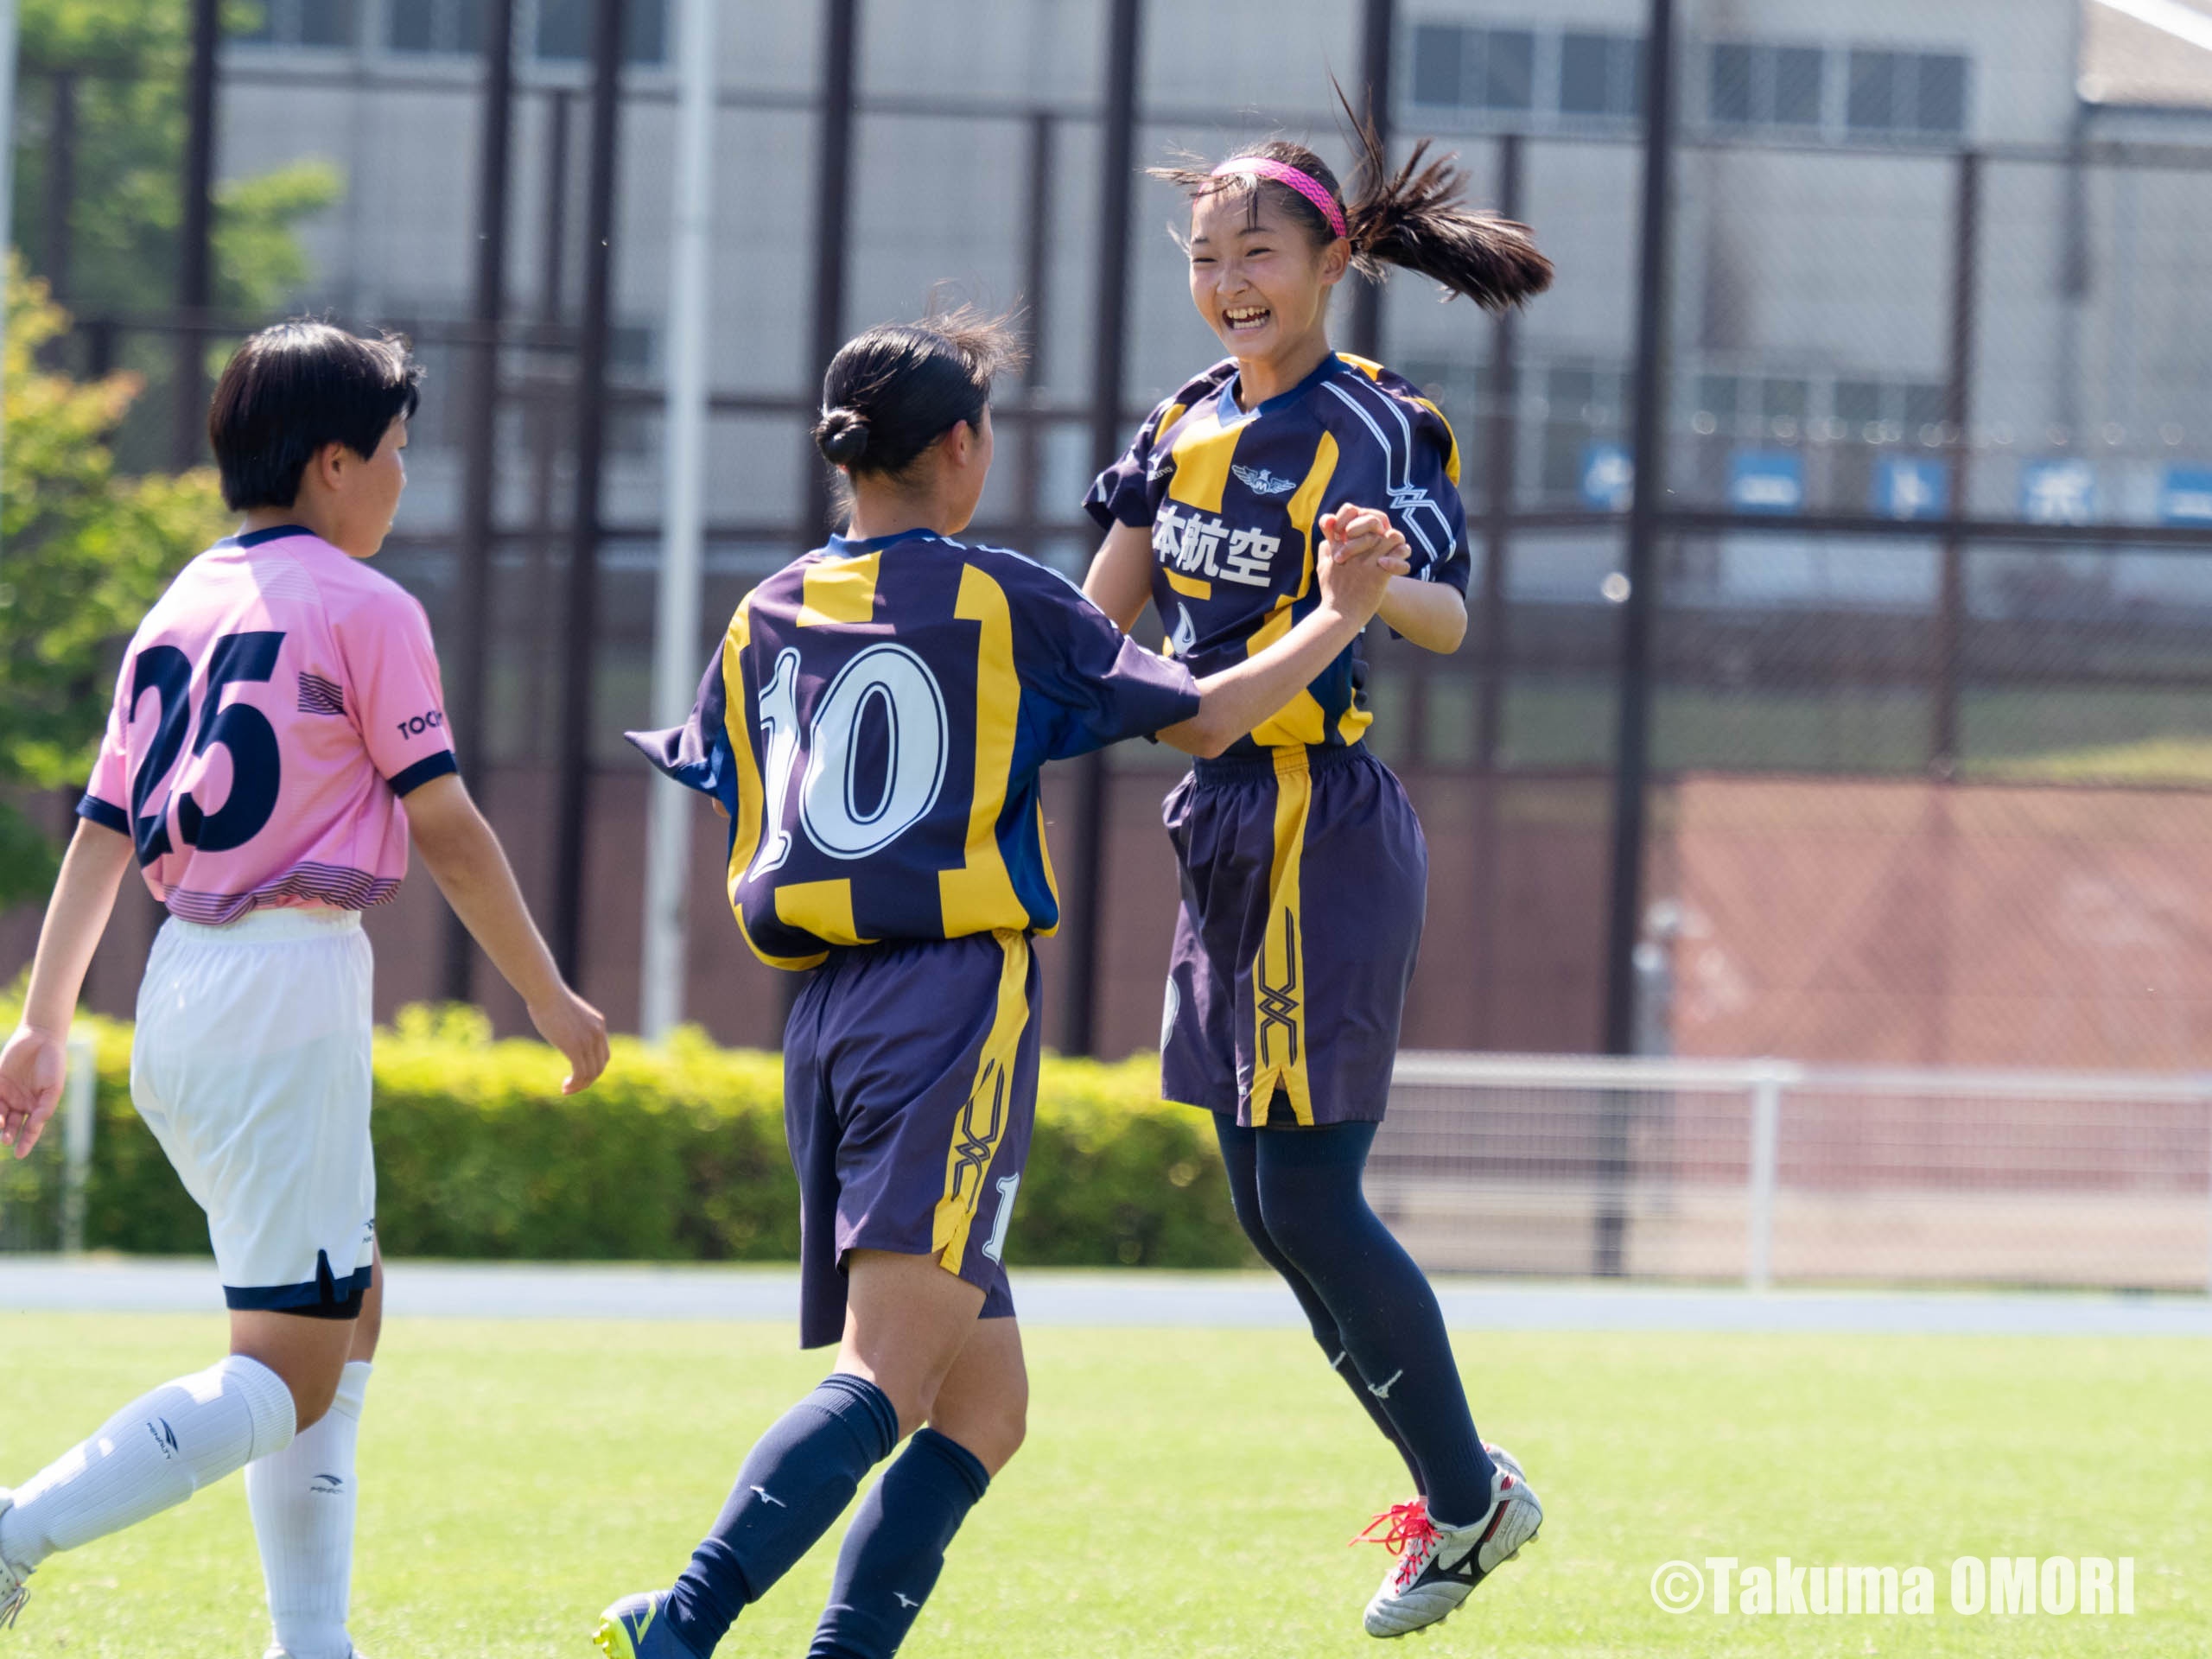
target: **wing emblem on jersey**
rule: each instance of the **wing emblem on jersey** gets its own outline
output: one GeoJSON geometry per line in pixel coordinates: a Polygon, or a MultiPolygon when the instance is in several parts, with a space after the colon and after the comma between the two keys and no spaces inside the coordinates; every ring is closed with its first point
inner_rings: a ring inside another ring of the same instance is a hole
{"type": "Polygon", "coordinates": [[[1174,653],[1178,658],[1186,658],[1195,644],[1196,635],[1195,625],[1185,604],[1178,602],[1178,621],[1169,639],[1174,653]]]}
{"type": "Polygon", "coordinates": [[[1297,486],[1295,481],[1274,474],[1264,467],[1255,468],[1234,464],[1230,469],[1235,476],[1256,495],[1269,497],[1292,493],[1297,486]]]}

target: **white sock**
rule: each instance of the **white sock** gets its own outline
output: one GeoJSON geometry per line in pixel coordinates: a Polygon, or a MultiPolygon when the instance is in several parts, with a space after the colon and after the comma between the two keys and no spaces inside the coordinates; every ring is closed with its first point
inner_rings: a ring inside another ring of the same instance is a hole
{"type": "Polygon", "coordinates": [[[276,1649],[295,1659],[348,1659],[352,1649],[346,1628],[356,1505],[356,1444],[371,1363],[356,1360],[346,1364],[330,1411],[279,1453],[249,1465],[245,1483],[266,1582],[276,1649]]]}
{"type": "Polygon", "coordinates": [[[231,1356],[206,1371],[167,1383],[119,1411],[92,1437],[54,1462],[13,1493],[14,1505],[0,1516],[0,1555],[22,1572],[34,1569],[48,1556],[133,1525],[189,1498],[195,1491],[291,1442],[296,1409],[288,1388],[272,1370],[248,1357],[231,1356]]]}

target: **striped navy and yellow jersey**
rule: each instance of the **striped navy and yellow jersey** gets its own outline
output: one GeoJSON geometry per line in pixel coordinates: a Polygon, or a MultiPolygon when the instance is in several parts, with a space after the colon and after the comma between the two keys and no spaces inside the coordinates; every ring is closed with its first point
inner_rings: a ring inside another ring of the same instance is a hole
{"type": "Polygon", "coordinates": [[[749,945],[769,965],[798,970],[819,964],[830,949],[892,940],[935,940],[1003,930],[1051,933],[1059,916],[1038,787],[1042,766],[1192,718],[1199,699],[1188,669],[1131,642],[1065,578],[1019,554],[915,531],[875,540],[833,539],[758,585],[738,607],[684,727],[626,735],[670,777],[719,799],[730,817],[728,895],[749,945]]]}
{"type": "MultiPolygon", "coordinates": [[[[1467,590],[1470,566],[1456,441],[1442,413],[1410,383],[1376,364],[1340,353],[1328,358],[1298,385],[1247,410],[1239,404],[1236,362],[1225,359],[1179,389],[1148,417],[1123,457],[1097,478],[1084,504],[1103,529],[1116,522],[1150,530],[1154,556],[1152,590],[1173,652],[1200,677],[1223,670],[1277,641],[1319,603],[1314,563],[1321,514],[1351,506],[1384,511],[1407,538],[1414,577],[1467,590]]],[[[1363,693],[1363,663],[1357,640],[1290,704],[1229,751],[1234,755],[1295,745],[1342,747],[1357,742],[1372,720],[1363,693]]]]}

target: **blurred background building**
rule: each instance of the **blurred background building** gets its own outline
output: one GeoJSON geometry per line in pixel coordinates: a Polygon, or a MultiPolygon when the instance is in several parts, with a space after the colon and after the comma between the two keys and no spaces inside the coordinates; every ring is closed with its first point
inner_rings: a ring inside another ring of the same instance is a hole
{"type": "MultiPolygon", "coordinates": [[[[1555,289],[1503,324],[1408,277],[1341,307],[1342,334],[1432,389],[1459,429],[1478,568],[1468,647],[1447,660],[1373,640],[1374,745],[1408,780],[1431,841],[1430,932],[1406,1033],[1413,1046],[2177,1070],[2212,1063],[2212,329],[2200,294],[2212,239],[2212,7],[2184,0],[1681,0],[1675,7],[1661,309],[1639,327],[1650,16],[1644,0],[721,0],[715,77],[704,658],[744,589],[817,537],[824,496],[803,430],[827,349],[858,327],[918,313],[937,286],[1030,314],[1036,358],[1000,398],[1001,460],[977,530],[1078,571],[1096,540],[1077,505],[1103,445],[1218,351],[1185,297],[1173,190],[1139,178],[1119,238],[1107,171],[1120,117],[1138,166],[1287,132],[1347,156],[1330,79],[1376,90],[1397,155],[1422,136],[1461,156],[1474,197],[1530,221],[1560,272],[1555,289]],[[1630,585],[1638,361],[1659,386],[1643,582],[1630,585]]],[[[148,375],[124,450],[149,467],[194,454],[202,358],[266,316],[305,309],[411,334],[430,372],[398,533],[382,561],[431,608],[476,787],[592,995],[620,1025],[637,1018],[645,775],[618,734],[646,721],[664,457],[676,89],[689,47],[664,0],[175,0],[181,46],[139,62],[26,55],[17,105],[16,245],[76,315],[65,360],[148,375]],[[174,272],[87,243],[92,118],[154,74],[171,76],[187,133],[174,272]],[[192,241],[242,235],[270,178],[322,181],[275,293],[219,293],[192,241]],[[595,122],[594,80],[620,79],[617,118],[595,122]],[[486,165],[505,105],[506,164],[486,165]]],[[[1117,1056],[1152,1044],[1175,891],[1156,811],[1177,757],[1127,744],[1095,775],[1056,777],[1050,803],[1065,885],[1095,861],[1098,914],[1047,946],[1050,976],[1075,990],[1047,1039],[1117,1056]]],[[[700,813],[685,1011],[724,1039],[773,1043],[782,994],[723,918],[721,826],[700,813]]],[[[466,990],[512,1027],[520,1014],[421,881],[375,918],[385,1004],[466,990]]],[[[95,972],[96,1001],[126,1007],[154,916],[134,899],[95,972]]],[[[0,927],[0,971],[27,957],[35,917],[0,927]]]]}

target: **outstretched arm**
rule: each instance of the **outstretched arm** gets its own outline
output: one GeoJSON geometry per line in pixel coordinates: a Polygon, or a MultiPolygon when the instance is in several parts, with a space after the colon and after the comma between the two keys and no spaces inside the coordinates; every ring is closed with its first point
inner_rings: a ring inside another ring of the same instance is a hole
{"type": "Polygon", "coordinates": [[[522,995],[538,1033],[567,1058],[572,1069],[562,1091],[569,1095],[588,1087],[605,1067],[609,1055],[604,1018],[565,984],[529,912],[497,837],[479,811],[457,774],[448,773],[417,787],[405,798],[414,845],[452,907],[507,982],[522,995]]]}
{"type": "Polygon", "coordinates": [[[1408,569],[1403,537],[1380,512],[1353,510],[1322,517],[1325,542],[1316,563],[1322,602],[1280,640],[1255,657],[1198,681],[1202,702],[1197,716],[1157,733],[1160,741],[1202,758],[1214,757],[1284,707],[1345,648],[1373,618],[1387,584],[1408,569]]]}
{"type": "Polygon", "coordinates": [[[1154,556],[1148,530],[1116,522],[1108,533],[1094,558],[1083,586],[1086,595],[1126,633],[1133,626],[1149,599],[1154,556]]]}
{"type": "Polygon", "coordinates": [[[134,851],[130,838],[86,819],[79,818],[45,916],[19,1026],[0,1052],[0,1147],[12,1147],[16,1158],[27,1157],[60,1100],[67,1071],[67,1038],[82,984],[134,851]]]}

